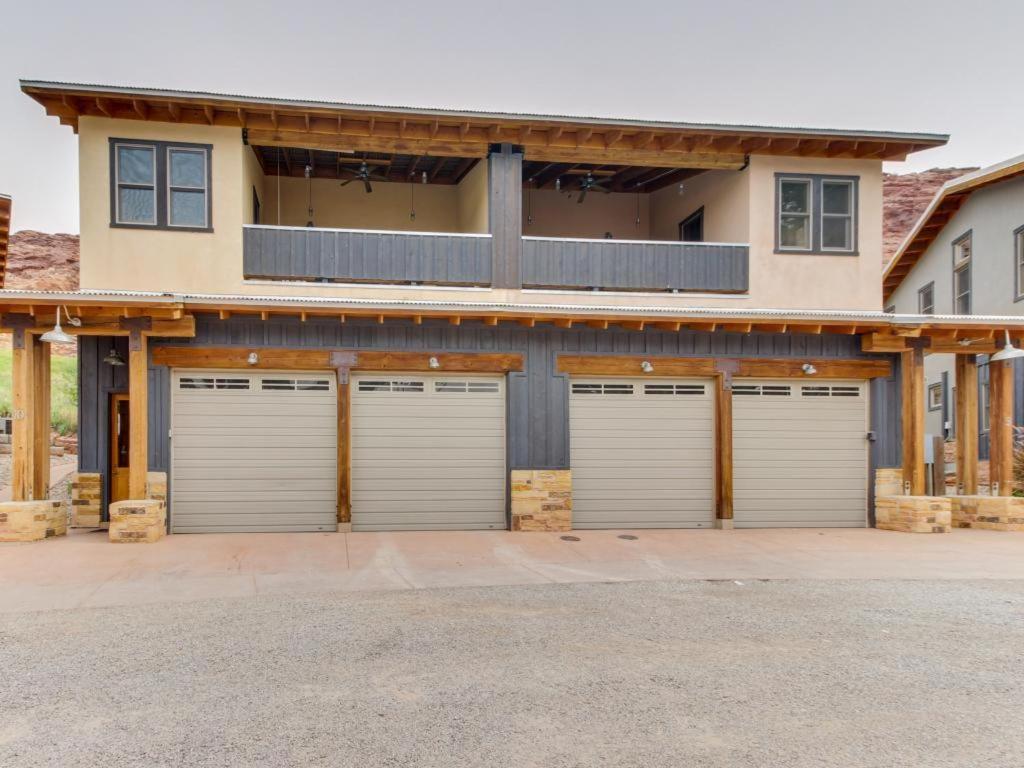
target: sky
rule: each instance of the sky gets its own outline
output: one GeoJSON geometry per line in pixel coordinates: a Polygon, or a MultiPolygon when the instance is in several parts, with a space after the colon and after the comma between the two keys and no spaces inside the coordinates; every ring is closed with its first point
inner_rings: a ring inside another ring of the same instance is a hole
{"type": "Polygon", "coordinates": [[[905,172],[948,166],[985,166],[1024,152],[1023,55],[1024,1],[885,0],[661,1],[554,0],[507,3],[433,0],[429,2],[314,0],[292,3],[222,0],[154,2],[0,0],[0,192],[13,195],[13,229],[78,232],[77,137],[19,90],[18,78],[128,85],[350,102],[688,121],[937,132],[952,134],[948,146],[913,155],[907,162],[887,164],[886,171],[905,172]]]}

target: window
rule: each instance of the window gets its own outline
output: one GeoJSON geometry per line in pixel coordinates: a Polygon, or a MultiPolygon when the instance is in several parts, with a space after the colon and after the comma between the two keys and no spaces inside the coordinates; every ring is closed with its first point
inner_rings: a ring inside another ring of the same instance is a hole
{"type": "Polygon", "coordinates": [[[972,245],[972,233],[969,231],[953,242],[953,301],[955,314],[971,314],[971,267],[972,245]]]}
{"type": "Polygon", "coordinates": [[[851,251],[853,247],[853,182],[848,180],[825,180],[821,183],[821,250],[851,251]]]}
{"type": "Polygon", "coordinates": [[[811,181],[807,179],[779,179],[779,245],[781,249],[800,250],[812,250],[811,211],[811,181]]]}
{"type": "Polygon", "coordinates": [[[111,139],[111,226],[122,227],[211,231],[210,169],[211,149],[210,145],[174,144],[163,142],[139,142],[131,140],[111,139]]]}
{"type": "Polygon", "coordinates": [[[776,179],[776,253],[796,252],[826,254],[857,254],[856,238],[858,178],[852,177],[777,174],[776,179]]]}
{"type": "Polygon", "coordinates": [[[934,280],[918,290],[918,314],[934,314],[934,280]]]}
{"type": "Polygon", "coordinates": [[[942,383],[936,383],[928,386],[928,411],[937,411],[942,409],[942,383]]]}
{"type": "Polygon", "coordinates": [[[704,242],[704,208],[703,206],[679,223],[679,239],[684,242],[704,242]]]}
{"type": "Polygon", "coordinates": [[[252,189],[252,224],[261,224],[261,203],[255,185],[252,189]]]}
{"type": "Polygon", "coordinates": [[[1015,289],[1015,300],[1019,300],[1024,299],[1024,225],[1014,231],[1015,289]]]}

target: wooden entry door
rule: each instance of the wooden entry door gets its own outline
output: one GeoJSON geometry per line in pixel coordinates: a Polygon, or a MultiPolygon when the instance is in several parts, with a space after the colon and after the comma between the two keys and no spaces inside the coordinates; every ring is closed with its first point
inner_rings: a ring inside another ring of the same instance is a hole
{"type": "Polygon", "coordinates": [[[110,454],[110,502],[128,499],[129,482],[130,436],[129,401],[127,393],[111,394],[110,408],[109,450],[110,454]]]}

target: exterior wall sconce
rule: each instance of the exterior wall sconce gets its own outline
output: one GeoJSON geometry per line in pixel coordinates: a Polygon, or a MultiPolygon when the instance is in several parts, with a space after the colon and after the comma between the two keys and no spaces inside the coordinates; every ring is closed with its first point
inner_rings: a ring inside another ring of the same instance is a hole
{"type": "Polygon", "coordinates": [[[654,371],[654,367],[650,362],[645,360],[646,361],[642,361],[640,366],[642,371],[645,373],[651,373],[654,371]]]}
{"type": "Polygon", "coordinates": [[[814,375],[817,373],[817,369],[813,365],[809,363],[802,364],[802,370],[805,375],[814,375]]]}
{"type": "Polygon", "coordinates": [[[437,357],[431,356],[428,361],[428,365],[430,369],[439,369],[441,366],[439,361],[437,357]]]}
{"type": "Polygon", "coordinates": [[[256,365],[259,361],[259,355],[255,352],[250,352],[247,358],[248,365],[256,365]]]}

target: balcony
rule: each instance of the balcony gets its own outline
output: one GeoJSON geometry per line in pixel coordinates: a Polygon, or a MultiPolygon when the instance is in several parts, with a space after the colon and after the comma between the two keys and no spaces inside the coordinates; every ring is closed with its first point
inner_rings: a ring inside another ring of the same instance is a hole
{"type": "Polygon", "coordinates": [[[249,225],[244,227],[243,246],[244,275],[246,279],[389,284],[425,284],[445,286],[490,286],[492,271],[492,239],[489,234],[435,233],[249,225]]]}
{"type": "Polygon", "coordinates": [[[749,289],[749,246],[742,244],[695,243],[671,241],[645,241],[535,237],[523,237],[523,288],[604,290],[611,291],[742,293],[749,289]]]}

